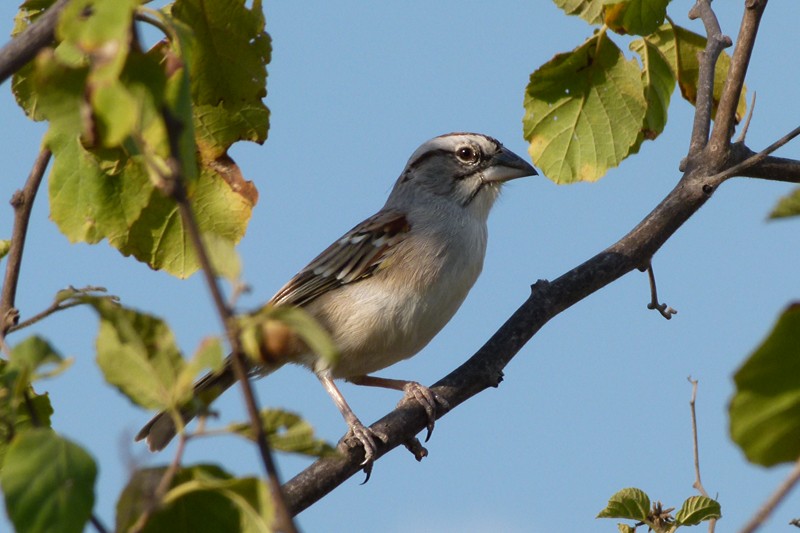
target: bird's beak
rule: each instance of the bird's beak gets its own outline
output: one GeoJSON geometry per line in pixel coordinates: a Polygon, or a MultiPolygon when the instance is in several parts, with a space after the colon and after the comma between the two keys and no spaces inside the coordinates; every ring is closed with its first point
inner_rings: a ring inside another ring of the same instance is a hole
{"type": "Polygon", "coordinates": [[[489,182],[503,182],[522,177],[539,175],[533,166],[503,146],[492,158],[489,165],[482,174],[485,180],[489,182]]]}

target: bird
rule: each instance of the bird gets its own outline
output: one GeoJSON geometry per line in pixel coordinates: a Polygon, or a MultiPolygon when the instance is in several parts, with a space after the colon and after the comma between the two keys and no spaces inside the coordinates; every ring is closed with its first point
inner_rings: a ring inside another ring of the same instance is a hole
{"type": "MultiPolygon", "coordinates": [[[[327,332],[340,353],[334,363],[327,363],[313,353],[295,334],[282,344],[283,348],[259,364],[248,362],[250,376],[266,376],[289,362],[305,366],[315,374],[333,400],[349,427],[348,435],[354,436],[364,449],[364,465],[371,466],[377,452],[376,437],[355,415],[334,381],[340,378],[355,384],[396,389],[416,399],[424,407],[428,417],[428,438],[436,418],[437,403],[444,404],[444,400],[417,382],[370,375],[420,352],[454,315],[481,273],[487,248],[487,217],[505,181],[538,174],[534,167],[490,136],[476,133],[450,133],[430,139],[415,150],[396,181],[384,206],[375,214],[365,219],[328,247],[279,290],[266,305],[277,306],[297,306],[307,311],[327,332]]],[[[206,406],[236,382],[230,355],[219,370],[201,377],[194,386],[194,394],[206,406]]],[[[136,442],[145,439],[151,451],[162,450],[176,434],[176,421],[168,412],[160,412],[136,435],[136,442]]],[[[202,411],[195,401],[180,410],[185,424],[202,411]]]]}

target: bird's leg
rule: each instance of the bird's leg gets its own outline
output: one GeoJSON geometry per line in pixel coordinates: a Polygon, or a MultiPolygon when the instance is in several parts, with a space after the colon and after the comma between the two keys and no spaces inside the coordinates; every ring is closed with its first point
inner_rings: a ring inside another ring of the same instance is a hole
{"type": "Polygon", "coordinates": [[[336,405],[349,427],[350,431],[363,447],[365,454],[365,458],[362,465],[367,473],[368,480],[372,465],[377,453],[377,447],[375,443],[375,434],[361,422],[352,410],[339,390],[329,372],[317,372],[317,376],[336,405]]]}
{"type": "Polygon", "coordinates": [[[424,409],[428,418],[426,442],[430,439],[436,419],[437,403],[446,409],[449,409],[449,404],[445,399],[428,388],[417,382],[404,380],[384,378],[366,375],[347,378],[347,381],[359,385],[386,388],[404,392],[405,396],[416,400],[424,409]]]}

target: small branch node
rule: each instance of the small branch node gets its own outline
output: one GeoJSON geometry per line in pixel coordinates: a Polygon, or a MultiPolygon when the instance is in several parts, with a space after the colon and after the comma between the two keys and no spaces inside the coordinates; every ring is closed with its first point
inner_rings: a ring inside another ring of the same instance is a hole
{"type": "Polygon", "coordinates": [[[423,459],[428,456],[428,451],[421,443],[418,438],[415,437],[403,444],[413,455],[415,459],[420,463],[423,459]]]}

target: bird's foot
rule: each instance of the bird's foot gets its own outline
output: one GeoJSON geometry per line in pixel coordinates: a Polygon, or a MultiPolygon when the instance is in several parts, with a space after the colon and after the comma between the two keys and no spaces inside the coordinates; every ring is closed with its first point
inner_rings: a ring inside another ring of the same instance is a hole
{"type": "Polygon", "coordinates": [[[366,475],[366,477],[362,484],[367,482],[370,478],[374,462],[377,457],[378,447],[376,441],[387,442],[387,436],[381,434],[363,425],[360,421],[356,420],[349,424],[349,431],[342,440],[345,445],[351,447],[361,446],[363,448],[365,457],[361,465],[366,475]],[[355,443],[349,442],[353,440],[357,441],[355,443]]]}
{"type": "Polygon", "coordinates": [[[437,403],[446,410],[450,407],[448,402],[442,397],[428,388],[417,382],[410,381],[403,388],[406,398],[412,398],[418,402],[424,409],[428,418],[427,431],[425,442],[429,440],[433,431],[436,419],[437,409],[437,403]]]}

